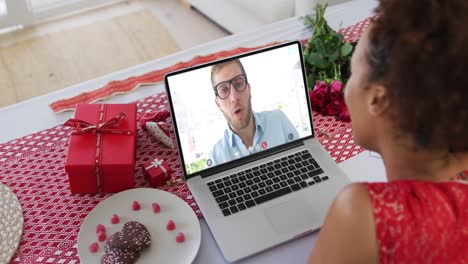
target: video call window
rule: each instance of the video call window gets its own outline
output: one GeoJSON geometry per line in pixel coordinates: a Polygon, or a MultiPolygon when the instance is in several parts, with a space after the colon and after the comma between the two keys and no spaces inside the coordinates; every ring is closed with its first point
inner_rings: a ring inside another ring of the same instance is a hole
{"type": "Polygon", "coordinates": [[[211,74],[212,65],[170,76],[168,80],[171,93],[185,167],[188,175],[212,167],[220,165],[226,162],[308,136],[312,135],[311,126],[307,103],[307,96],[304,83],[299,51],[297,45],[292,45],[240,58],[245,74],[237,75],[230,79],[222,80],[218,86],[212,85],[211,74]],[[250,92],[250,101],[252,113],[264,122],[263,127],[268,131],[258,131],[262,136],[248,150],[219,143],[233,134],[226,133],[230,128],[228,119],[234,122],[237,117],[248,112],[248,106],[241,106],[227,110],[228,103],[234,103],[234,99],[230,98],[230,93],[242,94],[250,92]],[[270,132],[277,131],[279,127],[284,128],[284,137],[280,134],[270,132]],[[277,138],[286,138],[283,143],[277,138]],[[243,90],[244,84],[249,86],[243,90]]]}

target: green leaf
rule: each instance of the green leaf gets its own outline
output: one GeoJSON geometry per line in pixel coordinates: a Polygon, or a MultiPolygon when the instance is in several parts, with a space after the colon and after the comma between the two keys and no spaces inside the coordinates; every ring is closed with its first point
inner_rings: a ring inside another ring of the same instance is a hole
{"type": "Polygon", "coordinates": [[[353,50],[353,46],[350,44],[346,42],[341,48],[341,53],[343,57],[345,57],[349,55],[352,51],[353,50]]]}
{"type": "Polygon", "coordinates": [[[322,54],[326,52],[326,35],[324,34],[316,36],[316,37],[312,42],[313,47],[315,47],[315,49],[318,53],[322,53],[322,54]]]}
{"type": "Polygon", "coordinates": [[[320,68],[325,68],[325,63],[323,58],[321,54],[317,53],[310,53],[307,58],[307,61],[311,64],[320,68]]]}
{"type": "Polygon", "coordinates": [[[302,17],[302,19],[306,25],[313,28],[315,25],[315,19],[312,17],[308,15],[304,17],[302,17]]]}
{"type": "Polygon", "coordinates": [[[311,75],[308,75],[307,80],[308,88],[312,90],[313,89],[315,85],[315,80],[313,79],[315,79],[313,74],[309,74],[311,75]]]}
{"type": "Polygon", "coordinates": [[[338,35],[334,34],[330,35],[329,36],[329,41],[335,43],[339,43],[340,41],[338,35]]]}
{"type": "Polygon", "coordinates": [[[312,48],[316,48],[317,46],[321,41],[319,38],[314,37],[310,42],[312,48]]]}
{"type": "Polygon", "coordinates": [[[340,33],[338,34],[337,35],[339,42],[343,42],[344,40],[344,38],[342,34],[340,33]]]}
{"type": "Polygon", "coordinates": [[[333,63],[337,60],[340,54],[338,50],[336,50],[336,51],[332,53],[329,57],[329,61],[333,63]]]}

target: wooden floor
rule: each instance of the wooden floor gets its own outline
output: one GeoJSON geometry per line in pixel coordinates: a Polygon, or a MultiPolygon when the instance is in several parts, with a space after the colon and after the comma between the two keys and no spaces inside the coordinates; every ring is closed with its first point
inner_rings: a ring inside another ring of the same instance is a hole
{"type": "Polygon", "coordinates": [[[167,0],[146,1],[134,2],[120,9],[95,11],[92,19],[80,17],[70,24],[69,19],[29,29],[0,36],[0,108],[59,89],[107,74],[114,71],[126,68],[176,52],[180,47],[185,48],[223,36],[228,34],[217,27],[189,8],[180,5],[179,1],[167,0]],[[202,37],[192,34],[193,38],[187,38],[183,31],[191,28],[185,28],[185,24],[198,23],[199,27],[209,28],[202,37]],[[188,11],[192,16],[183,13],[188,11]]]}

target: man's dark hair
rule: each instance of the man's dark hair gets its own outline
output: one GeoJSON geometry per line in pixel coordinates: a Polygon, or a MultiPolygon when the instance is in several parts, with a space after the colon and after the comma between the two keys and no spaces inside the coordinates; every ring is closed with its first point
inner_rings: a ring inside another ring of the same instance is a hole
{"type": "Polygon", "coordinates": [[[245,69],[244,68],[240,60],[238,59],[234,59],[232,60],[224,61],[224,62],[216,64],[212,66],[211,67],[211,79],[212,87],[214,87],[217,83],[214,82],[214,74],[220,70],[227,65],[233,63],[235,63],[240,67],[241,71],[242,74],[246,75],[245,69]]]}

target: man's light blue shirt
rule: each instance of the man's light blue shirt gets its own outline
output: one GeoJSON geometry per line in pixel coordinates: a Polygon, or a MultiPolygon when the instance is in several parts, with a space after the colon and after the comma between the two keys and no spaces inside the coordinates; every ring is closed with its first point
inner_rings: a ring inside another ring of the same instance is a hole
{"type": "Polygon", "coordinates": [[[227,126],[223,138],[218,141],[214,146],[210,154],[207,163],[208,166],[212,166],[217,165],[267,149],[277,146],[284,143],[299,139],[299,134],[293,125],[284,113],[279,110],[274,110],[272,111],[266,111],[257,113],[253,113],[255,121],[255,131],[253,139],[253,144],[250,150],[244,145],[241,138],[237,135],[227,126]]]}

